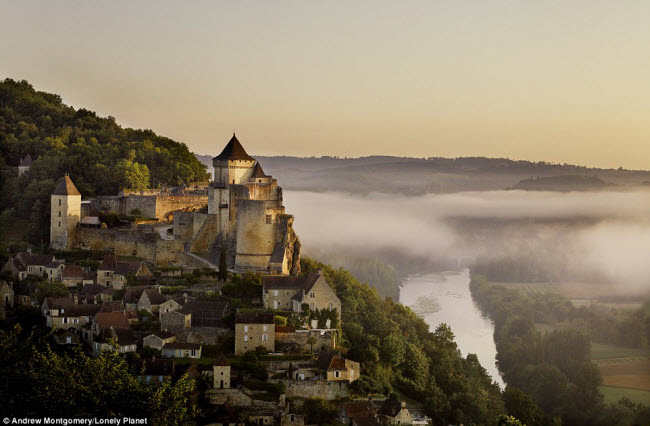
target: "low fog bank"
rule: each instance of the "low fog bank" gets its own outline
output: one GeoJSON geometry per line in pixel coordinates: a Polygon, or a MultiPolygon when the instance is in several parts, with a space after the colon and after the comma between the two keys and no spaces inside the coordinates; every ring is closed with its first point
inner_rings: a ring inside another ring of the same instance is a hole
{"type": "Polygon", "coordinates": [[[579,282],[610,283],[613,296],[645,295],[650,293],[650,191],[631,192],[563,193],[551,192],[495,191],[416,196],[377,194],[357,196],[347,194],[284,191],[286,210],[296,217],[295,226],[307,254],[335,253],[380,258],[393,266],[402,274],[468,266],[501,281],[579,282]]]}

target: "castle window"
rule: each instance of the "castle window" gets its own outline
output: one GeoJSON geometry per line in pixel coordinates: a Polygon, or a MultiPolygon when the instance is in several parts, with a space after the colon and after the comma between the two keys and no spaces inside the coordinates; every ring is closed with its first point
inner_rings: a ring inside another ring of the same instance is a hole
{"type": "Polygon", "coordinates": [[[272,222],[272,215],[268,214],[266,216],[266,224],[271,224],[272,222]]]}
{"type": "Polygon", "coordinates": [[[62,201],[61,199],[57,200],[59,201],[59,206],[63,205],[62,204],[61,205],[62,201]]]}
{"type": "Polygon", "coordinates": [[[262,341],[268,341],[268,337],[267,334],[263,334],[262,337],[262,341]]]}
{"type": "Polygon", "coordinates": [[[58,227],[61,227],[61,223],[59,220],[58,225],[58,227]]]}
{"type": "Polygon", "coordinates": [[[248,342],[248,336],[246,335],[244,335],[244,340],[243,338],[244,342],[248,342]]]}
{"type": "Polygon", "coordinates": [[[58,214],[59,217],[61,217],[61,211],[59,211],[58,214]]]}
{"type": "Polygon", "coordinates": [[[244,328],[244,332],[248,332],[249,329],[247,325],[245,325],[244,328]]]}

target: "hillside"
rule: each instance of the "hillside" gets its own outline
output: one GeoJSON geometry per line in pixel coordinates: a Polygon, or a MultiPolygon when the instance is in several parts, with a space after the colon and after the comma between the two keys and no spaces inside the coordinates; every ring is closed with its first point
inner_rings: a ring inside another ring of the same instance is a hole
{"type": "Polygon", "coordinates": [[[526,179],[517,183],[512,189],[550,191],[600,190],[613,185],[597,177],[589,176],[567,175],[561,176],[554,176],[526,179]]]}
{"type": "Polygon", "coordinates": [[[121,188],[148,188],[154,178],[157,185],[179,185],[183,182],[206,180],[205,168],[184,144],[159,135],[150,130],[140,130],[121,127],[113,117],[99,117],[95,112],[66,106],[59,95],[37,91],[28,82],[6,79],[0,83],[0,182],[3,196],[0,201],[0,226],[7,228],[14,218],[29,219],[29,239],[35,243],[47,243],[49,226],[49,196],[59,178],[68,173],[83,196],[115,194],[121,188]],[[35,160],[29,172],[17,178],[16,167],[28,153],[35,160]]]}
{"type": "MultiPolygon", "coordinates": [[[[265,171],[281,181],[285,189],[323,192],[338,191],[359,194],[373,192],[396,193],[417,195],[427,193],[451,193],[465,191],[480,191],[508,189],[527,179],[573,175],[586,176],[616,185],[619,190],[641,186],[650,180],[650,171],[589,168],[583,166],[514,160],[502,158],[469,157],[461,158],[423,158],[376,156],[353,158],[321,157],[302,158],[298,157],[269,157],[255,156],[263,164],[265,171]]],[[[210,169],[212,158],[208,155],[199,155],[199,159],[210,169]]],[[[570,190],[581,190],[582,186],[578,185],[570,190]]]]}

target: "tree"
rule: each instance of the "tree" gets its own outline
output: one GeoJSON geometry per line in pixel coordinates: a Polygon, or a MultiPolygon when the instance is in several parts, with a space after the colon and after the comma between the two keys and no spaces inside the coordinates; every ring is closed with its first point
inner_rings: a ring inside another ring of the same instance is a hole
{"type": "Polygon", "coordinates": [[[64,297],[68,295],[68,289],[64,284],[59,282],[54,282],[45,281],[37,283],[37,289],[35,297],[39,305],[41,305],[46,297],[64,297]]]}
{"type": "Polygon", "coordinates": [[[313,345],[317,343],[317,339],[313,336],[311,336],[307,339],[306,343],[310,345],[310,350],[312,357],[313,355],[313,345]]]}
{"type": "Polygon", "coordinates": [[[120,187],[128,189],[141,190],[148,188],[150,177],[149,169],[146,165],[131,161],[130,159],[122,159],[116,164],[114,172],[118,180],[120,187]]]}
{"type": "Polygon", "coordinates": [[[221,246],[220,256],[219,267],[218,276],[219,280],[223,281],[227,281],[226,280],[228,276],[227,263],[227,257],[225,247],[221,246]]]}
{"type": "Polygon", "coordinates": [[[508,414],[518,419],[523,423],[529,425],[538,424],[542,418],[542,414],[537,405],[529,395],[517,388],[511,386],[507,386],[503,394],[504,403],[508,414]]]}

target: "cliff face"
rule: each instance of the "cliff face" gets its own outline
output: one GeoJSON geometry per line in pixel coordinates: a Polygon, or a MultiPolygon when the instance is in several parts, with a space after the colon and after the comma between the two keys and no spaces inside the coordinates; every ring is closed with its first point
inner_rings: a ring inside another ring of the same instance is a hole
{"type": "Polygon", "coordinates": [[[282,237],[281,241],[283,241],[285,248],[285,252],[287,259],[290,275],[300,275],[300,258],[301,244],[298,237],[293,228],[294,217],[291,215],[285,214],[278,216],[278,224],[282,237]]]}

